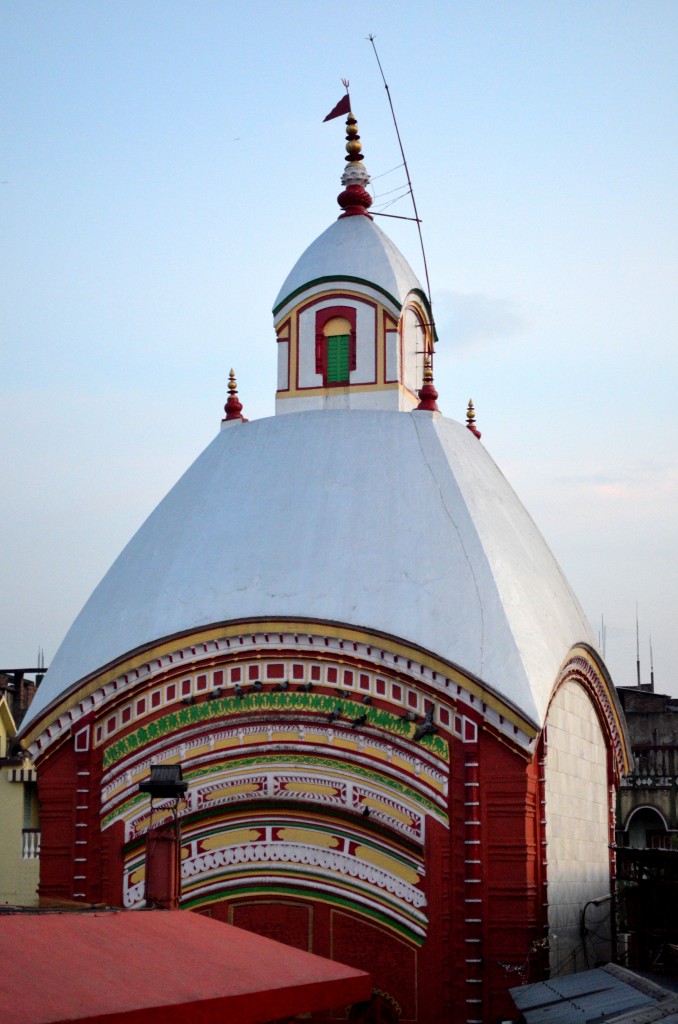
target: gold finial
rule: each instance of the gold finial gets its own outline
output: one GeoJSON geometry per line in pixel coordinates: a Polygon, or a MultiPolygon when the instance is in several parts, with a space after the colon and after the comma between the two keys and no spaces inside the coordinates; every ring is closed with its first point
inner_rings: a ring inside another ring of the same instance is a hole
{"type": "Polygon", "coordinates": [[[229,395],[233,395],[237,394],[237,383],[235,375],[233,368],[230,369],[229,376],[228,387],[229,395]]]}
{"type": "Polygon", "coordinates": [[[358,126],[357,121],[353,115],[349,113],[346,124],[346,144],[345,148],[348,155],[346,158],[346,162],[356,163],[362,161],[362,145],[358,131],[358,126]]]}
{"type": "Polygon", "coordinates": [[[475,412],[472,400],[469,400],[467,410],[467,416],[466,427],[479,439],[481,438],[481,434],[476,425],[475,420],[475,412]]]}

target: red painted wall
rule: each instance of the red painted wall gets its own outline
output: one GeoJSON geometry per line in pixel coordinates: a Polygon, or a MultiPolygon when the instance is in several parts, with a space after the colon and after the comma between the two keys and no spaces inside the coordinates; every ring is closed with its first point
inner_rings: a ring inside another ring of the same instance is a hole
{"type": "Polygon", "coordinates": [[[522,982],[524,971],[543,978],[543,957],[535,946],[546,934],[545,894],[542,883],[543,831],[540,824],[539,783],[537,760],[528,763],[485,733],[481,733],[479,745],[480,809],[482,824],[483,895],[485,912],[483,953],[484,993],[489,1009],[489,1021],[513,1014],[514,1007],[506,988],[522,982]]]}
{"type": "Polygon", "coordinates": [[[72,742],[68,742],[46,760],[38,772],[38,793],[40,804],[41,828],[41,844],[39,896],[55,900],[72,900],[72,882],[75,857],[75,815],[76,781],[75,756],[72,742]]]}

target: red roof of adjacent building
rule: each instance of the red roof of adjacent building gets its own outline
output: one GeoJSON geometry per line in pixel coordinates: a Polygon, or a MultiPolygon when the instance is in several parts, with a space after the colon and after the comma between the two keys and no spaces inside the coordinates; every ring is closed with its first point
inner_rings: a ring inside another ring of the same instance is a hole
{"type": "Polygon", "coordinates": [[[369,999],[370,975],[189,911],[103,911],[97,912],[20,914],[3,916],[0,928],[0,950],[3,1003],[22,1024],[54,1024],[69,1021],[115,1024],[191,1022],[195,1024],[257,1024],[369,999]]]}

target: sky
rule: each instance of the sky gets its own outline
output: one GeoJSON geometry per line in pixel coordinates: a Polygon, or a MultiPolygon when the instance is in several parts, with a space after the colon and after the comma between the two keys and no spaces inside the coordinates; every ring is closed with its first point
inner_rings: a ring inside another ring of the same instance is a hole
{"type": "MultiPolygon", "coordinates": [[[[322,123],[348,80],[378,209],[410,217],[408,197],[388,207],[406,182],[387,98],[368,35],[373,33],[392,97],[422,223],[438,336],[435,377],[443,414],[461,421],[472,398],[483,441],[540,527],[587,615],[616,685],[635,685],[637,615],[642,679],[649,682],[651,643],[656,690],[678,696],[678,211],[676,196],[678,157],[678,5],[672,0],[451,0],[364,2],[356,9],[317,0],[0,0],[0,86],[1,92],[0,463],[3,467],[0,667],[34,666],[40,647],[48,665],[71,622],[125,543],[219,429],[230,367],[236,371],[245,416],[273,415],[277,358],[270,306],[300,252],[335,219],[344,154],[343,119],[322,123]]],[[[421,276],[419,237],[410,221],[379,221],[421,276]]]]}

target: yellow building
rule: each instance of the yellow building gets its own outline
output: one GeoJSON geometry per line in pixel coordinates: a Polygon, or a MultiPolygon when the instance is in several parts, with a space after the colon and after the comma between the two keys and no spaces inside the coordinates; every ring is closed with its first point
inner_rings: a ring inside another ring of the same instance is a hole
{"type": "Polygon", "coordinates": [[[17,731],[12,713],[6,697],[3,693],[0,700],[0,905],[37,906],[37,889],[39,878],[40,831],[35,770],[29,759],[22,755],[11,756],[12,744],[17,731]]]}

